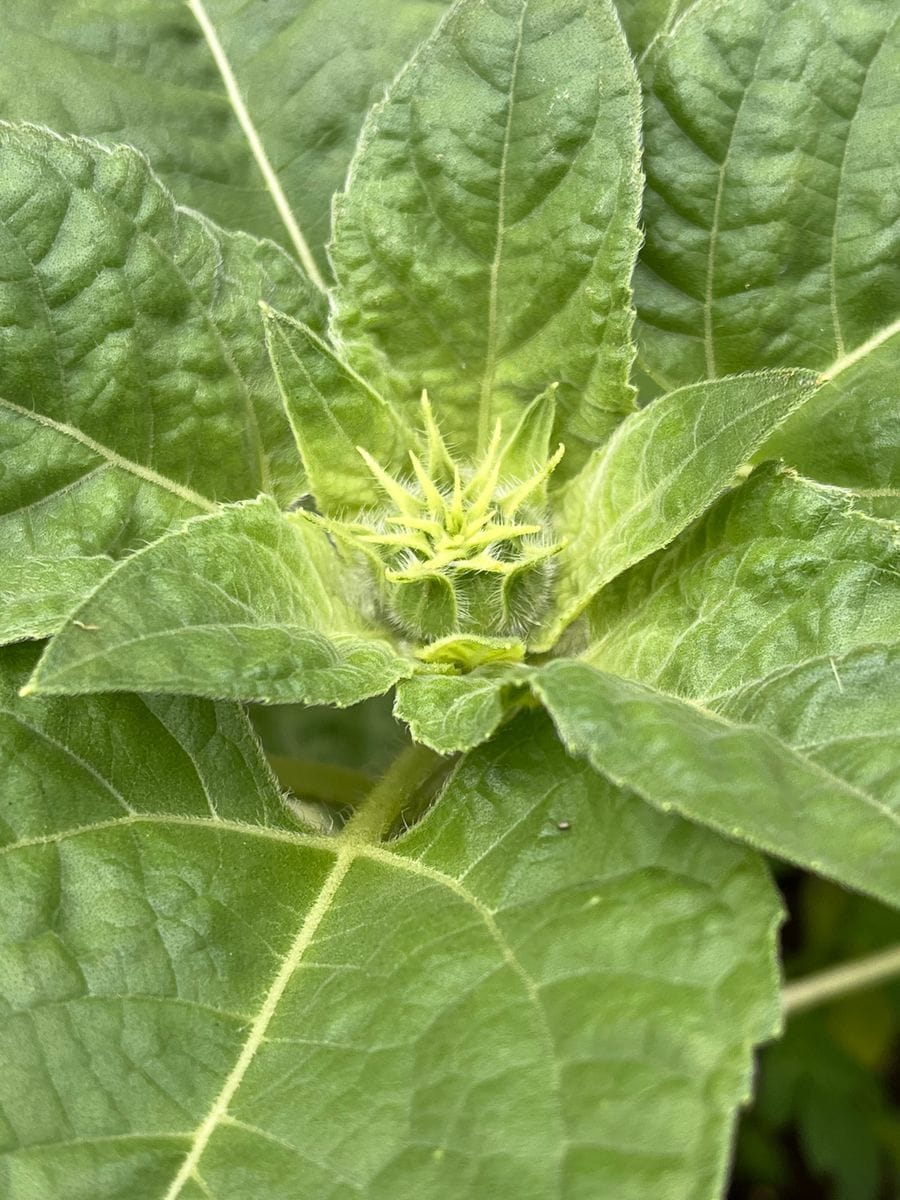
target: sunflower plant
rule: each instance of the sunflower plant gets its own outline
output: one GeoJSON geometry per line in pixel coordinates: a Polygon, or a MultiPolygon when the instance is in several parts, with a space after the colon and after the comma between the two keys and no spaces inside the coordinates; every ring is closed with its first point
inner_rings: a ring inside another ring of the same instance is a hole
{"type": "Polygon", "coordinates": [[[571,0],[168,2],[30,0],[0,15],[8,56],[0,81],[0,630],[2,637],[3,904],[0,1192],[11,1200],[263,1200],[498,1197],[520,1200],[715,1200],[725,1189],[735,1114],[750,1097],[753,1048],[779,1034],[784,1007],[772,862],[787,861],[892,906],[900,903],[900,583],[896,233],[896,15],[886,1],[699,0],[694,5],[571,0]]]}

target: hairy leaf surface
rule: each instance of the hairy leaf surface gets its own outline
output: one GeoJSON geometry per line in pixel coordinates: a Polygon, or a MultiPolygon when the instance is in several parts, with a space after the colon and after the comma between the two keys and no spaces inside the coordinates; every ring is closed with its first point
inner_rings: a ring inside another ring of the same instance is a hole
{"type": "MultiPolygon", "coordinates": [[[[60,131],[95,137],[108,144],[128,143],[145,152],[180,201],[196,207],[224,225],[279,240],[289,249],[297,249],[263,176],[200,24],[183,0],[21,0],[0,10],[0,35],[5,65],[0,84],[0,117],[37,121],[60,131]]],[[[446,5],[440,0],[272,0],[248,4],[238,0],[206,0],[199,6],[212,27],[234,78],[236,91],[281,188],[295,223],[324,270],[323,246],[329,233],[331,195],[342,183],[364,113],[418,42],[425,38],[446,5]]]]}
{"type": "Polygon", "coordinates": [[[899,488],[897,375],[900,364],[900,169],[894,141],[900,110],[896,82],[900,29],[893,0],[789,0],[700,0],[646,59],[645,163],[648,181],[644,218],[647,236],[636,280],[641,355],[647,369],[668,386],[762,366],[795,364],[819,368],[834,381],[777,436],[776,447],[795,466],[828,482],[877,490],[899,488]]]}
{"type": "Polygon", "coordinates": [[[629,279],[639,240],[636,221],[640,195],[637,86],[616,17],[607,0],[463,0],[410,64],[366,123],[344,194],[337,199],[333,256],[337,278],[337,330],[362,374],[377,380],[402,403],[412,404],[426,386],[453,440],[470,451],[485,450],[496,416],[512,417],[550,384],[559,382],[559,427],[569,447],[565,469],[572,471],[634,405],[627,378],[632,356],[629,279]]]}
{"type": "Polygon", "coordinates": [[[63,1194],[76,1200],[153,1196],[174,1200],[247,1200],[249,1187],[276,1200],[311,1194],[330,1200],[352,1193],[374,1199],[496,1194],[532,1200],[574,1200],[603,1191],[623,1200],[704,1200],[721,1185],[735,1103],[747,1093],[751,1045],[775,1027],[773,934],[779,908],[759,857],[625,795],[566,758],[542,717],[524,721],[465,763],[422,823],[400,841],[380,843],[360,825],[336,839],[307,837],[279,824],[277,798],[231,709],[197,701],[91,699],[74,715],[69,702],[14,698],[29,657],[16,650],[0,719],[15,732],[16,755],[3,758],[4,794],[15,798],[2,850],[4,1069],[0,1083],[5,1118],[0,1183],[8,1200],[63,1194]],[[131,737],[119,743],[120,718],[131,737]]]}
{"type": "Polygon", "coordinates": [[[398,683],[394,712],[396,716],[408,724],[414,740],[425,744],[444,754],[469,750],[490,738],[507,715],[516,698],[527,686],[527,669],[517,666],[494,666],[464,675],[418,675],[398,683]]]}
{"type": "MultiPolygon", "coordinates": [[[[891,525],[856,513],[841,490],[815,485],[769,465],[724,498],[674,545],[623,574],[598,595],[568,639],[570,651],[581,645],[584,660],[606,672],[653,687],[655,699],[639,706],[631,738],[641,758],[659,753],[656,799],[709,824],[890,900],[897,900],[890,870],[900,879],[900,783],[895,775],[900,726],[896,705],[898,631],[900,627],[900,540],[891,525]],[[674,770],[665,785],[666,752],[677,765],[706,742],[679,741],[678,722],[682,716],[695,737],[702,724],[695,708],[678,708],[679,698],[702,707],[711,758],[691,769],[713,771],[702,794],[689,771],[674,770]],[[716,775],[715,746],[747,741],[747,754],[764,734],[759,760],[726,787],[716,775]],[[780,782],[768,735],[777,736],[790,761],[780,782]],[[807,783],[796,777],[797,756],[804,760],[807,783]],[[647,715],[657,703],[660,733],[647,715]],[[881,845],[869,875],[873,838],[881,845]]],[[[608,761],[606,746],[597,741],[595,765],[608,761]]]]}
{"type": "Polygon", "coordinates": [[[402,452],[413,444],[413,437],[393,406],[336,355],[334,350],[310,328],[268,307],[264,312],[267,346],[284,404],[311,488],[321,512],[341,514],[384,502],[373,474],[357,451],[363,447],[382,467],[409,470],[409,460],[402,452]]]}
{"type": "Polygon", "coordinates": [[[588,644],[583,656],[601,668],[712,705],[727,692],[818,655],[841,655],[857,646],[897,641],[900,634],[900,537],[890,525],[853,512],[847,495],[767,465],[725,497],[672,547],[630,570],[602,591],[587,610],[577,637],[588,644]]]}
{"type": "Polygon", "coordinates": [[[236,499],[268,489],[285,502],[302,488],[302,471],[262,342],[257,300],[264,295],[300,315],[317,319],[304,277],[279,248],[243,235],[224,234],[198,215],[178,208],[139,154],[25,127],[0,127],[0,450],[0,576],[11,607],[3,606],[2,637],[47,634],[114,561],[159,535],[178,518],[214,508],[214,501],[236,499]]]}
{"type": "Polygon", "coordinates": [[[380,627],[360,614],[363,597],[355,580],[344,573],[324,529],[305,518],[286,519],[269,499],[229,507],[210,517],[197,518],[124,561],[84,603],[48,647],[32,683],[35,690],[56,693],[126,690],[262,701],[348,704],[386,691],[415,664],[400,655],[380,627]]]}
{"type": "Polygon", "coordinates": [[[536,644],[549,649],[562,629],[602,587],[628,567],[668,543],[695,518],[732,482],[737,471],[776,426],[814,393],[817,379],[806,371],[772,371],[703,383],[671,393],[625,420],[607,444],[595,453],[583,471],[565,490],[556,514],[557,532],[568,540],[559,558],[554,610],[536,644]]]}
{"type": "Polygon", "coordinates": [[[896,748],[900,727],[896,714],[885,710],[884,694],[870,693],[873,683],[895,696],[900,677],[900,656],[896,649],[875,651],[876,665],[848,662],[853,684],[842,691],[841,662],[824,659],[786,678],[772,680],[710,710],[644,685],[614,676],[577,660],[559,660],[543,668],[532,684],[552,715],[564,743],[617,785],[630,788],[666,813],[672,810],[895,905],[900,905],[900,784],[896,768],[896,748]],[[821,739],[809,740],[811,717],[823,704],[827,706],[821,739]],[[857,753],[839,744],[844,736],[857,745],[857,753]]]}

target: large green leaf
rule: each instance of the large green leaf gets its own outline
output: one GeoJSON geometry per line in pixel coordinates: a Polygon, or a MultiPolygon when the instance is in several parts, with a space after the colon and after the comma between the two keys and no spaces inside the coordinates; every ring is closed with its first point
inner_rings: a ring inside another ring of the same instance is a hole
{"type": "MultiPolygon", "coordinates": [[[[769,465],[723,499],[671,547],[635,567],[601,591],[569,636],[569,650],[604,672],[649,686],[623,750],[653,773],[639,784],[644,795],[857,887],[894,900],[900,873],[900,781],[895,764],[900,725],[896,704],[900,621],[900,540],[891,525],[854,513],[847,496],[769,465]],[[723,782],[732,745],[732,765],[747,756],[727,788],[723,782]],[[873,837],[882,846],[869,875],[873,837]],[[692,772],[710,771],[702,788],[692,772]],[[773,752],[770,734],[778,738],[780,750],[773,752]]],[[[593,761],[609,768],[617,779],[639,786],[628,770],[620,776],[607,743],[630,718],[624,708],[611,726],[598,714],[593,761]]],[[[631,693],[604,682],[597,697],[607,688],[609,703],[625,702],[631,693]]]]}
{"type": "Polygon", "coordinates": [[[336,327],[358,369],[404,403],[412,403],[426,386],[453,441],[470,451],[485,450],[496,416],[512,416],[550,384],[558,381],[559,423],[568,445],[567,470],[576,467],[634,405],[627,378],[632,356],[629,278],[639,239],[638,96],[634,73],[612,6],[605,0],[462,0],[393,86],[385,103],[375,108],[364,129],[345,192],[336,202],[335,235],[331,250],[338,281],[336,327]]]}
{"type": "Polygon", "coordinates": [[[900,777],[895,760],[900,727],[895,707],[884,696],[896,697],[900,683],[900,647],[857,652],[837,662],[829,657],[768,681],[718,706],[717,712],[608,673],[577,660],[559,660],[544,667],[531,684],[552,715],[564,743],[619,786],[630,788],[663,811],[674,811],[896,905],[900,905],[900,777]]]}
{"type": "Polygon", "coordinates": [[[126,148],[109,151],[96,144],[27,127],[0,127],[0,453],[4,462],[0,490],[0,574],[7,597],[0,633],[7,638],[48,633],[116,559],[157,536],[178,518],[214,508],[214,501],[252,496],[263,488],[288,501],[302,488],[302,471],[262,342],[257,300],[263,295],[308,318],[317,319],[304,277],[276,245],[222,232],[197,215],[178,208],[139,154],[126,148]]]}
{"type": "Polygon", "coordinates": [[[193,13],[182,0],[21,0],[0,6],[0,44],[4,49],[4,69],[0,78],[0,117],[37,121],[61,131],[93,136],[108,143],[130,143],[145,152],[177,197],[225,225],[281,240],[288,248],[297,249],[296,229],[324,267],[323,245],[328,236],[331,195],[342,183],[365,111],[417,43],[428,34],[446,5],[442,0],[271,0],[253,4],[240,0],[194,0],[193,13]],[[273,173],[289,214],[287,226],[235,110],[240,105],[273,173]],[[235,81],[230,97],[199,19],[204,17],[235,81]]]}
{"type": "Polygon", "coordinates": [[[584,647],[584,658],[600,668],[715,707],[717,697],[817,656],[841,655],[856,647],[900,640],[900,538],[890,525],[855,513],[846,494],[798,478],[774,466],[766,466],[725,497],[673,546],[622,575],[596,597],[571,641],[584,647]]]}
{"type": "Polygon", "coordinates": [[[735,1104],[748,1094],[751,1044],[776,1026],[773,944],[779,906],[757,856],[628,797],[565,757],[542,717],[525,721],[463,766],[422,824],[397,842],[378,841],[379,805],[337,839],[309,837],[278,824],[278,801],[231,710],[196,701],[16,700],[14,690],[29,664],[17,649],[1,716],[16,752],[2,759],[6,843],[2,851],[2,1149],[0,1187],[6,1200],[237,1199],[360,1196],[373,1200],[447,1200],[488,1194],[525,1199],[707,1200],[721,1188],[735,1104]]]}
{"type": "Polygon", "coordinates": [[[224,508],[213,516],[196,518],[124,561],[90,596],[48,646],[30,688],[49,694],[124,690],[275,702],[346,705],[383,692],[414,669],[414,663],[398,655],[384,630],[361,614],[358,582],[344,572],[324,529],[302,516],[286,518],[269,499],[224,508]]]}
{"type": "Polygon", "coordinates": [[[636,562],[670,542],[733,481],[738,470],[775,427],[812,395],[818,381],[808,371],[771,371],[702,383],[670,393],[624,421],[606,445],[597,450],[583,471],[566,488],[555,513],[557,530],[568,541],[558,558],[559,573],[554,586],[554,608],[535,644],[542,649],[551,647],[561,631],[605,584],[636,562]]]}
{"type": "Polygon", "coordinates": [[[0,641],[46,635],[55,631],[77,601],[103,579],[115,561],[183,518],[203,511],[206,501],[170,481],[154,479],[146,469],[131,469],[78,437],[76,430],[52,424],[28,410],[14,408],[0,400],[0,451],[4,468],[0,473],[0,641]]]}
{"type": "Polygon", "coordinates": [[[900,166],[892,148],[900,111],[896,80],[900,33],[894,0],[700,0],[655,47],[645,62],[646,240],[636,280],[640,348],[644,365],[670,385],[763,366],[795,364],[819,368],[835,380],[779,437],[776,445],[794,465],[827,481],[879,490],[900,488],[897,424],[900,353],[900,278],[898,274],[900,166]]]}

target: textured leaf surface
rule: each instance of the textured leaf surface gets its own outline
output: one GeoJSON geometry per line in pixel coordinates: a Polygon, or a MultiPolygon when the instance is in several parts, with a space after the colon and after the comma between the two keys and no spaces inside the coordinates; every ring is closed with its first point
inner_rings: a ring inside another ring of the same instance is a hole
{"type": "Polygon", "coordinates": [[[199,216],[178,209],[140,155],[28,128],[0,127],[0,498],[0,576],[11,607],[4,606],[4,637],[47,633],[110,564],[164,531],[175,519],[213,508],[213,501],[252,496],[263,488],[289,501],[301,487],[302,472],[263,345],[257,301],[263,295],[299,314],[310,314],[306,280],[277,246],[220,232],[199,216]]]}
{"type": "MultiPolygon", "coordinates": [[[[645,728],[636,725],[630,737],[635,758],[659,754],[656,797],[693,816],[886,899],[895,899],[900,870],[900,783],[896,764],[900,733],[897,662],[900,621],[900,540],[892,526],[854,513],[844,493],[804,481],[769,465],[723,499],[673,546],[632,569],[600,592],[571,636],[572,650],[582,638],[585,660],[607,672],[653,686],[657,700],[636,707],[645,728]],[[746,739],[750,755],[758,735],[775,735],[792,762],[782,779],[750,778],[757,767],[746,766],[727,788],[718,775],[712,748],[706,792],[697,787],[691,772],[704,769],[700,759],[687,771],[675,770],[664,784],[668,743],[675,744],[673,763],[690,753],[676,731],[679,711],[696,735],[700,711],[679,705],[676,697],[701,706],[710,748],[746,739]],[[794,782],[797,756],[805,762],[808,783],[794,782]],[[665,731],[656,735],[649,711],[665,731]],[[870,865],[873,838],[880,847],[870,865]],[[715,713],[731,728],[717,728],[715,713]]],[[[608,749],[598,741],[596,762],[607,761],[608,749]]]]}
{"type": "Polygon", "coordinates": [[[295,1200],[299,1195],[454,1199],[462,1194],[568,1200],[607,1193],[621,1200],[705,1200],[721,1186],[734,1103],[747,1092],[750,1042],[770,1034],[776,1019],[772,945],[778,905],[758,857],[626,796],[564,756],[542,717],[524,721],[466,763],[423,823],[398,842],[380,844],[356,830],[336,839],[312,839],[277,825],[277,801],[230,710],[194,701],[88,700],[77,716],[68,701],[15,700],[15,685],[28,671],[17,650],[1,720],[14,731],[16,753],[3,758],[6,827],[3,855],[3,1149],[0,1182],[8,1200],[64,1195],[76,1200],[140,1197],[295,1200]],[[157,742],[159,752],[148,774],[145,751],[157,742]]]}
{"type": "Polygon", "coordinates": [[[574,660],[559,660],[543,669],[532,685],[552,715],[564,743],[618,785],[630,788],[665,812],[672,810],[895,905],[900,905],[900,790],[895,758],[900,722],[886,707],[883,695],[873,698],[865,691],[875,679],[894,696],[900,677],[896,647],[860,668],[855,659],[846,664],[853,677],[850,690],[840,691],[841,664],[821,659],[793,678],[777,679],[712,711],[574,660]],[[822,732],[810,743],[809,732],[822,702],[830,705],[822,732]],[[868,751],[874,758],[859,771],[856,759],[868,751]],[[839,743],[845,737],[857,746],[857,753],[839,743]]]}
{"type": "Polygon", "coordinates": [[[225,508],[214,516],[196,519],[125,561],[86,601],[48,647],[33,683],[40,691],[59,693],[126,690],[275,702],[346,705],[387,690],[399,677],[411,673],[414,664],[398,655],[384,633],[359,614],[353,579],[344,575],[325,531],[304,518],[286,519],[269,499],[225,508]]]}
{"type": "Polygon", "coordinates": [[[462,447],[485,449],[495,416],[516,413],[551,383],[559,382],[560,429],[565,434],[571,471],[632,407],[629,280],[638,242],[638,97],[634,74],[615,14],[606,0],[463,0],[416,57],[366,124],[344,195],[337,200],[333,256],[337,278],[337,327],[354,362],[367,378],[387,374],[386,386],[402,403],[414,402],[426,386],[449,433],[462,447]]]}
{"type": "Polygon", "coordinates": [[[408,724],[414,740],[427,745],[443,754],[469,750],[490,738],[508,713],[518,693],[527,687],[526,670],[520,667],[501,666],[484,669],[461,676],[419,675],[399,682],[394,710],[396,716],[408,724]]]}
{"type": "Polygon", "coordinates": [[[551,646],[561,630],[603,586],[628,567],[668,543],[692,521],[733,481],[736,472],[776,426],[813,394],[817,380],[808,372],[764,372],[705,383],[671,393],[625,420],[605,447],[597,451],[581,474],[567,487],[557,512],[557,532],[569,540],[558,560],[554,611],[537,643],[544,648],[551,646]]]}
{"type": "Polygon", "coordinates": [[[723,497],[707,516],[666,550],[632,569],[605,588],[589,607],[578,635],[588,646],[584,656],[598,667],[713,706],[730,691],[817,656],[841,655],[858,646],[896,641],[900,632],[900,538],[890,525],[853,513],[846,495],[767,466],[758,470],[744,485],[723,497]]]}
{"type": "Polygon", "coordinates": [[[392,405],[335,355],[335,351],[312,330],[281,313],[265,309],[266,342],[286,410],[311,488],[321,512],[337,514],[384,502],[372,473],[357,451],[361,446],[388,470],[400,466],[408,472],[410,462],[402,453],[414,440],[392,405]]]}
{"type": "Polygon", "coordinates": [[[616,7],[633,54],[640,61],[652,46],[654,39],[669,31],[682,14],[691,7],[691,0],[616,0],[616,7]]]}
{"type": "Polygon", "coordinates": [[[894,141],[900,110],[896,79],[900,32],[893,0],[790,0],[700,0],[646,59],[646,242],[636,280],[641,355],[646,367],[669,386],[761,366],[805,365],[827,371],[835,380],[778,437],[776,445],[794,466],[829,482],[879,490],[900,488],[897,375],[900,357],[900,167],[894,141]]]}
{"type": "MultiPolygon", "coordinates": [[[[236,115],[201,27],[182,0],[22,0],[0,11],[0,38],[6,63],[0,83],[0,116],[43,123],[58,130],[136,146],[146,154],[178,198],[225,225],[292,244],[236,115]]],[[[445,6],[440,0],[268,0],[261,4],[238,0],[207,0],[204,9],[225,52],[240,96],[298,224],[321,264],[328,234],[331,194],[341,186],[365,110],[418,42],[427,35],[445,6]]]]}

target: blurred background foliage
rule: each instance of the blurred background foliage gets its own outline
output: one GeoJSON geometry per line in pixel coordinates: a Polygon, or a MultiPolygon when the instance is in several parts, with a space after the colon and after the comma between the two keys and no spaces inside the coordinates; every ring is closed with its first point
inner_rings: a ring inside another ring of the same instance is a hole
{"type": "MultiPolygon", "coordinates": [[[[761,1052],[755,1102],[742,1120],[736,1150],[734,1179],[728,1200],[896,1200],[900,1195],[900,980],[848,994],[823,1006],[789,1015],[783,1038],[761,1052]]],[[[900,913],[800,871],[776,869],[790,916],[781,934],[787,981],[874,953],[900,942],[900,913]]]]}

